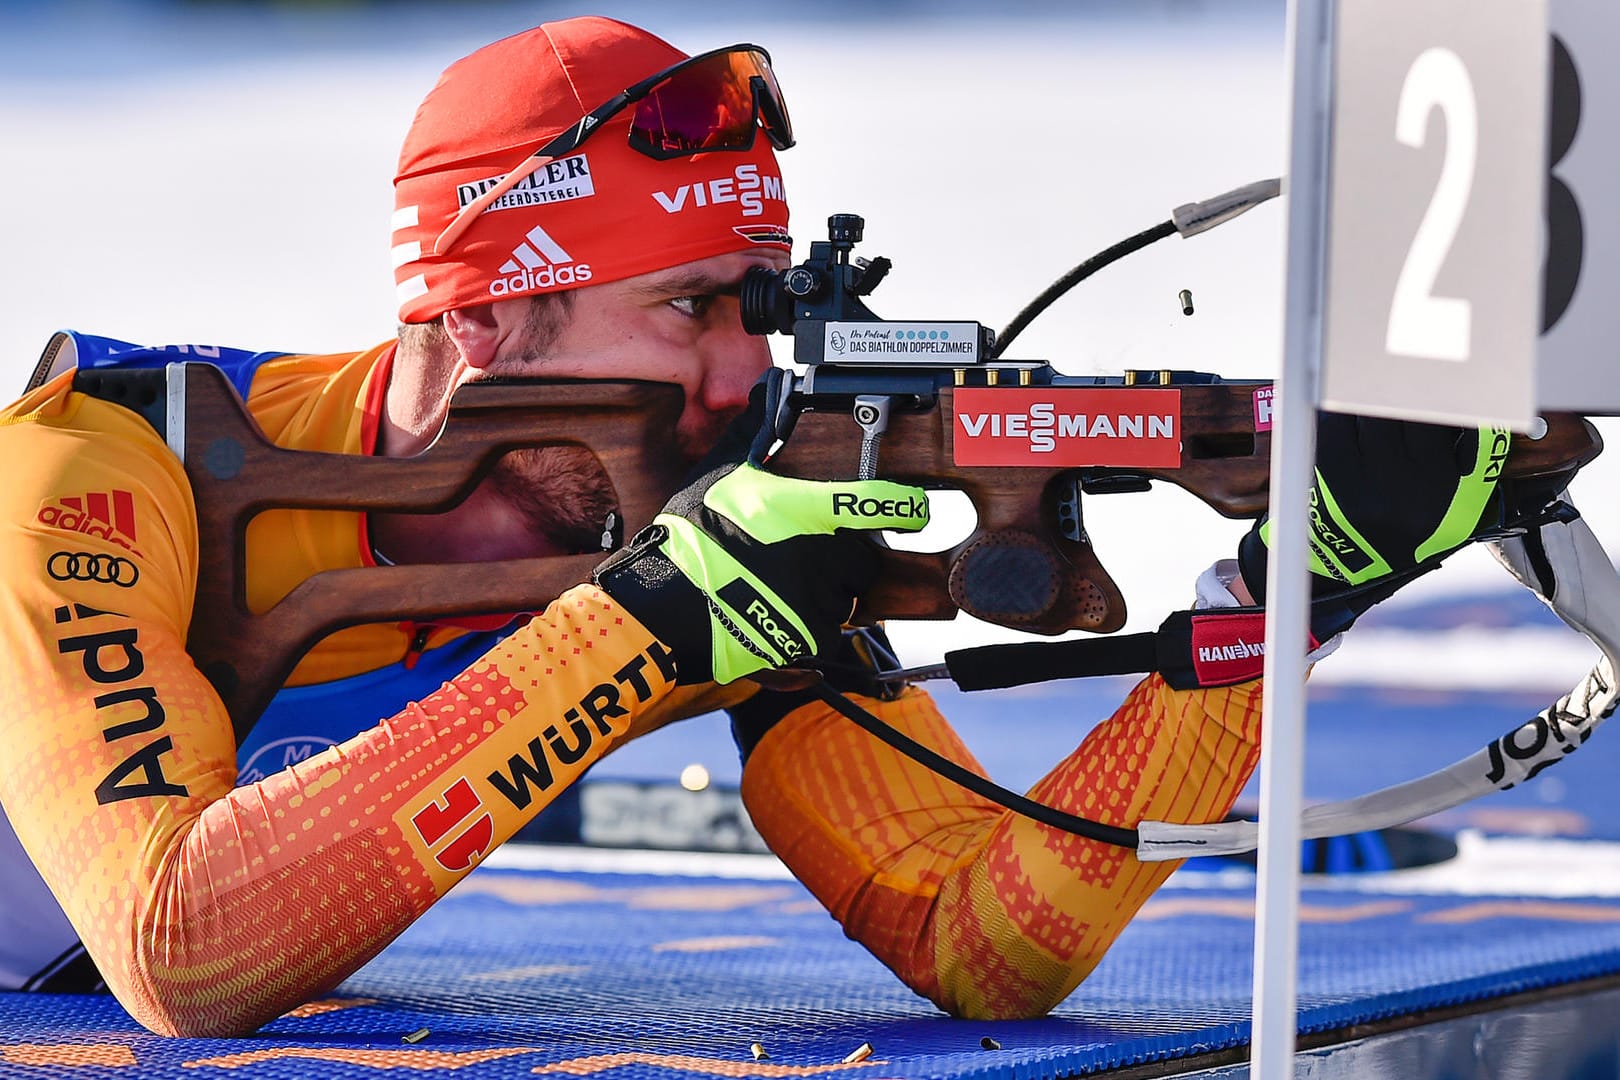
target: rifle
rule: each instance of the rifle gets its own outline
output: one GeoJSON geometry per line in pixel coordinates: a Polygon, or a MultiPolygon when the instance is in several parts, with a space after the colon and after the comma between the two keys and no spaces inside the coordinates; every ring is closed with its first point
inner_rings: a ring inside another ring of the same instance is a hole
{"type": "MultiPolygon", "coordinates": [[[[803,364],[777,416],[768,419],[778,451],[768,458],[772,470],[807,479],[878,475],[927,488],[957,488],[968,495],[979,517],[975,531],[947,553],[883,552],[879,581],[863,599],[856,619],[950,619],[958,610],[999,625],[1042,635],[1079,629],[1108,634],[1125,623],[1125,601],[1090,544],[1084,525],[1083,496],[1148,490],[1154,480],[1176,484],[1227,518],[1255,518],[1267,509],[1272,383],[1187,370],[1134,370],[1107,376],[1063,376],[1046,363],[999,359],[1012,334],[997,335],[976,322],[890,322],[875,316],[861,301],[887,273],[888,261],[850,258],[865,224],[857,215],[833,215],[827,242],[813,242],[808,260],[781,273],[754,267],[741,284],[742,318],[750,332],[793,334],[795,363],[803,364]]],[[[1514,481],[1571,476],[1602,450],[1596,429],[1581,416],[1558,412],[1531,440],[1515,440],[1503,476],[1514,481]]],[[[1066,289],[1111,260],[1170,230],[1160,227],[1110,249],[1060,288],[1066,289]]]]}
{"type": "MultiPolygon", "coordinates": [[[[1002,350],[1043,306],[1109,262],[1173,232],[1193,236],[1276,194],[1275,180],[1176,209],[1171,221],[1130,238],[1079,266],[1028,308],[1001,337],[971,321],[885,322],[862,303],[889,270],[889,260],[851,258],[864,224],[856,215],[834,215],[806,261],[779,273],[755,267],[742,282],[743,318],[751,333],[792,333],[795,360],[803,365],[771,418],[774,470],[808,479],[874,475],[967,493],[978,514],[977,528],[949,552],[880,551],[880,579],[857,608],[856,621],[953,618],[958,610],[997,624],[1047,636],[1075,629],[1108,634],[1125,623],[1126,602],[1089,543],[1084,524],[1083,496],[1146,490],[1154,480],[1177,484],[1227,518],[1257,517],[1267,506],[1270,383],[1184,370],[1131,371],[1109,376],[1063,376],[1045,362],[1002,360],[1002,350]]],[[[205,364],[174,364],[159,372],[81,371],[76,385],[108,384],[162,375],[166,388],[117,390],[130,399],[173,403],[152,417],[180,455],[193,487],[202,535],[229,541],[204,544],[188,650],[225,700],[241,740],[303,654],[327,633],[364,623],[539,610],[588,575],[603,553],[472,564],[408,565],[326,571],[311,577],[266,611],[246,605],[244,542],[250,518],[272,507],[432,513],[459,503],[503,454],[521,447],[572,445],[591,451],[613,486],[620,506],[605,527],[604,551],[652,520],[680,483],[669,438],[682,404],[679,388],[655,383],[539,380],[475,382],[456,390],[445,429],[428,451],[408,461],[289,451],[270,445],[222,374],[205,364]]],[[[1597,430],[1579,414],[1550,414],[1538,439],[1514,439],[1504,479],[1562,482],[1601,452],[1597,430]]]]}

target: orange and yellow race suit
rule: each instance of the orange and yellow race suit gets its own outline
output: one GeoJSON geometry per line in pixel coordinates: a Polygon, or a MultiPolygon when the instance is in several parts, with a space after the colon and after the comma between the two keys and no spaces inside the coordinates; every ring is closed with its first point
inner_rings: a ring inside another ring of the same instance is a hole
{"type": "MultiPolygon", "coordinates": [[[[157,1033],[200,1035],[246,1032],[330,988],[356,970],[619,741],[693,710],[708,690],[675,689],[670,648],[592,585],[573,588],[442,684],[384,718],[356,711],[352,737],[292,765],[240,782],[232,724],[215,692],[184,650],[196,592],[199,537],[186,473],[155,430],[132,410],[76,392],[62,375],[0,413],[0,459],[14,463],[0,494],[0,802],[31,861],[114,994],[138,1021],[157,1033]]],[[[794,708],[764,731],[743,769],[744,799],[766,840],[845,927],[912,987],[954,1014],[984,1017],[1035,1016],[1074,989],[1171,868],[1013,815],[915,765],[819,704],[794,708]]],[[[1049,804],[1111,824],[1219,820],[1242,789],[1259,753],[1259,685],[1176,693],[1151,676],[1031,793],[1049,804]]],[[[265,433],[283,447],[370,453],[392,345],[357,354],[274,358],[258,367],[247,403],[265,433]]],[[[361,515],[328,511],[276,511],[257,518],[248,536],[250,606],[263,609],[315,571],[370,564],[361,515]]],[[[308,686],[388,667],[408,649],[411,626],[361,626],[329,636],[301,661],[290,681],[308,686]]],[[[914,738],[975,769],[973,759],[924,694],[911,690],[893,702],[862,702],[914,738]]]]}

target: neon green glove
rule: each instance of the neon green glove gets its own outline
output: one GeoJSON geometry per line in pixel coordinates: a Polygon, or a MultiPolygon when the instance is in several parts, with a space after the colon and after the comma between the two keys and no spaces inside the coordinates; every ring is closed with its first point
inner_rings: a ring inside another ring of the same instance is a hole
{"type": "Polygon", "coordinates": [[[929,520],[927,496],[923,489],[882,480],[810,481],[777,476],[745,461],[720,464],[676,495],[651,525],[596,569],[595,582],[648,628],[676,655],[677,683],[730,682],[768,668],[807,666],[812,657],[835,647],[855,600],[874,578],[877,556],[862,531],[884,529],[919,531],[929,520]]]}
{"type": "MultiPolygon", "coordinates": [[[[1511,440],[1505,429],[1453,427],[1325,412],[1319,414],[1315,476],[1310,495],[1310,563],[1313,574],[1313,625],[1331,613],[1323,632],[1335,633],[1408,582],[1438,565],[1440,559],[1468,543],[1477,532],[1500,522],[1502,508],[1494,495],[1511,440]]],[[[1262,517],[1240,543],[1239,561],[1244,581],[1255,598],[1264,600],[1269,521],[1262,517]]]]}

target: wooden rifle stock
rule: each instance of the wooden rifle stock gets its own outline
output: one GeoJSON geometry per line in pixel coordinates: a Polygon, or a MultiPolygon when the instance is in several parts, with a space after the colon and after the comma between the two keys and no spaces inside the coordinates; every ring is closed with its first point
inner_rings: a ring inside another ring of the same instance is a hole
{"type": "Polygon", "coordinates": [[[463,385],[453,396],[446,425],[433,446],[415,458],[404,459],[284,450],[269,443],[217,367],[190,363],[185,376],[184,462],[196,502],[201,543],[197,596],[186,649],[221,694],[242,740],[303,654],[317,641],[338,629],[368,623],[538,611],[567,589],[588,579],[602,553],[483,562],[345,568],[320,572],[303,581],[267,610],[252,611],[247,602],[246,533],[251,518],[268,509],[285,508],[434,513],[461,502],[502,455],[520,447],[581,446],[595,455],[614,486],[621,514],[633,530],[649,522],[677,487],[685,467],[672,439],[684,400],[679,386],[645,382],[488,382],[463,385]]]}
{"type": "MultiPolygon", "coordinates": [[[[548,382],[472,383],[456,391],[444,432],[424,454],[406,460],[284,450],[269,444],[218,369],[190,363],[184,385],[184,462],[194,491],[202,543],[197,598],[187,649],[223,697],[242,739],[299,660],[315,642],[338,629],[359,624],[541,610],[561,592],[588,579],[601,554],[484,562],[339,569],[315,574],[263,612],[247,607],[245,542],[248,523],[258,512],[278,508],[435,513],[459,503],[505,452],[529,446],[580,445],[596,456],[617,492],[626,538],[651,521],[680,483],[683,466],[672,439],[684,400],[678,387],[651,382],[548,382]]],[[[880,476],[929,488],[956,488],[969,496],[979,516],[975,532],[946,553],[880,552],[881,576],[857,608],[857,620],[953,618],[957,611],[1042,635],[1077,629],[1111,633],[1125,621],[1125,600],[1085,539],[1079,504],[1081,491],[1138,490],[1150,479],[1177,484],[1228,517],[1255,517],[1266,508],[1270,435],[1254,428],[1254,392],[1262,382],[1181,385],[1181,465],[1155,469],[970,467],[954,465],[952,388],[940,389],[934,407],[895,411],[881,445],[880,476]]],[[[849,478],[855,471],[862,431],[847,411],[804,411],[770,467],[784,474],[813,479],[849,478]]],[[[1510,480],[1572,474],[1602,450],[1595,427],[1575,414],[1551,414],[1541,440],[1515,438],[1504,476],[1510,480]]]]}

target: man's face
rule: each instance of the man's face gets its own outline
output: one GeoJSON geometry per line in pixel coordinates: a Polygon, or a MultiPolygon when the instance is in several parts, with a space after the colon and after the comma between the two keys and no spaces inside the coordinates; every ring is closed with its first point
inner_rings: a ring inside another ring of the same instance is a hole
{"type": "Polygon", "coordinates": [[[637,380],[671,383],[682,387],[686,402],[675,433],[682,453],[694,463],[713,445],[723,428],[746,407],[749,388],[772,363],[766,339],[742,330],[737,292],[745,271],[756,265],[778,270],[789,262],[784,252],[764,250],[715,256],[623,280],[575,289],[571,313],[560,333],[539,348],[526,341],[509,341],[502,353],[526,364],[526,374],[544,377],[637,380]]]}
{"type": "MultiPolygon", "coordinates": [[[[534,316],[535,306],[524,300],[502,302],[500,315],[507,328],[490,374],[548,378],[639,380],[676,384],[684,391],[684,405],[675,434],[679,450],[689,463],[696,463],[747,404],[749,390],[772,362],[766,339],[743,331],[737,293],[744,273],[754,265],[778,270],[789,263],[785,252],[761,250],[716,256],[631,278],[572,290],[572,302],[560,328],[534,316]]],[[[591,551],[598,546],[604,518],[616,503],[605,476],[587,451],[568,448],[516,452],[504,458],[489,480],[513,508],[557,548],[591,551]]]]}

